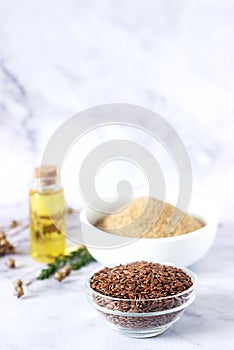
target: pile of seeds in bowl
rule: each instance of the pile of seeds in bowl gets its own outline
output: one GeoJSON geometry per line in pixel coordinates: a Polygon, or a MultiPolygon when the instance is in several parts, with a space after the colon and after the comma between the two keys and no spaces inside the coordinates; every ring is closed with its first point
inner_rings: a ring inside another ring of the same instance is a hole
{"type": "Polygon", "coordinates": [[[183,212],[178,208],[168,203],[152,197],[141,197],[133,199],[126,207],[119,211],[108,215],[96,222],[95,226],[103,231],[122,236],[129,237],[154,238],[162,238],[176,236],[192,232],[203,227],[204,225],[201,221],[183,212]]]}
{"type": "Polygon", "coordinates": [[[158,263],[140,261],[142,262],[135,262],[110,268],[107,267],[94,274],[90,280],[90,285],[92,289],[101,294],[108,296],[125,299],[150,299],[171,296],[183,292],[192,286],[192,281],[190,276],[185,273],[182,269],[167,265],[162,265],[158,263]]]}
{"type": "Polygon", "coordinates": [[[176,318],[179,311],[170,313],[168,311],[179,307],[188,301],[191,291],[186,292],[193,284],[191,277],[181,269],[173,266],[150,262],[140,261],[114,267],[110,268],[105,268],[95,273],[90,280],[90,286],[94,292],[93,295],[93,301],[99,306],[104,309],[113,310],[113,314],[102,313],[110,321],[116,325],[126,328],[138,328],[153,327],[171,322],[176,318]],[[158,316],[138,317],[127,316],[127,313],[135,314],[144,313],[151,313],[154,312],[160,312],[158,316]],[[124,312],[124,316],[114,314],[116,312],[124,312]]]}

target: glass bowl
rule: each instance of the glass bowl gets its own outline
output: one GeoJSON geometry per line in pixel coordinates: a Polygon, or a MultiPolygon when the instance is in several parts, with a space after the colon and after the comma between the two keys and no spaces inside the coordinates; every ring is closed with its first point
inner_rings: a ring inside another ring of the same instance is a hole
{"type": "MultiPolygon", "coordinates": [[[[196,289],[197,279],[195,274],[187,268],[183,268],[179,267],[191,277],[193,284],[190,288],[178,294],[172,296],[150,299],[123,299],[106,296],[97,292],[90,287],[90,279],[93,275],[93,274],[104,268],[97,269],[90,274],[88,278],[86,287],[88,299],[89,302],[107,322],[111,328],[118,331],[126,336],[137,338],[143,338],[157,336],[165,331],[180,318],[184,310],[194,301],[196,294],[196,289]]],[[[176,266],[172,264],[166,264],[169,265],[176,266]]]]}

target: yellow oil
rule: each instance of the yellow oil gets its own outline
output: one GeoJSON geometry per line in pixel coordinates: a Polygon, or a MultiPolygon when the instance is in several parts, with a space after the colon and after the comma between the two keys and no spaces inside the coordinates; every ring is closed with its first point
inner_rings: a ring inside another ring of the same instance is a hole
{"type": "Polygon", "coordinates": [[[43,193],[32,190],[30,192],[30,253],[32,258],[41,262],[49,262],[53,261],[55,257],[65,252],[65,234],[64,211],[64,200],[63,189],[57,190],[59,191],[43,193]]]}

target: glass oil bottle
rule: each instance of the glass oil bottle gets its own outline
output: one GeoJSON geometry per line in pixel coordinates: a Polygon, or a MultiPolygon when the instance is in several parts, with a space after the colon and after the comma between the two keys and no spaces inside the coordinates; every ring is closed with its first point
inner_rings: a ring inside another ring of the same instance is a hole
{"type": "Polygon", "coordinates": [[[65,226],[64,219],[65,215],[64,204],[64,194],[57,177],[57,171],[55,166],[42,166],[35,169],[34,180],[34,188],[30,190],[30,254],[33,259],[42,262],[49,262],[53,261],[55,257],[65,252],[65,226]]]}

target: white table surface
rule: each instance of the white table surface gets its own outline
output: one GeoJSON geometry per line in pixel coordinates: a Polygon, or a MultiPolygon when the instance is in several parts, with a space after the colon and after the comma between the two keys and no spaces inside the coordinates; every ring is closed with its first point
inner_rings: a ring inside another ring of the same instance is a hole
{"type": "MultiPolygon", "coordinates": [[[[0,258],[0,269],[1,279],[0,290],[1,308],[0,331],[0,350],[12,350],[16,349],[33,350],[41,349],[72,350],[78,350],[95,349],[99,350],[116,349],[130,350],[165,349],[233,349],[234,345],[234,296],[233,292],[234,282],[233,255],[234,243],[230,238],[230,233],[234,229],[233,225],[228,223],[219,226],[217,238],[210,252],[198,263],[191,268],[198,275],[198,289],[196,301],[184,313],[179,321],[163,334],[155,338],[143,339],[134,339],[125,337],[110,329],[97,313],[88,303],[85,292],[85,283],[88,273],[99,265],[97,263],[93,263],[76,272],[72,272],[71,276],[61,283],[51,279],[44,281],[36,281],[29,287],[25,289],[25,296],[20,299],[13,297],[13,288],[12,281],[18,277],[23,277],[27,271],[33,271],[39,265],[28,257],[28,244],[20,245],[16,257],[17,268],[13,270],[7,269],[4,265],[5,257],[0,258]]],[[[32,276],[28,276],[23,279],[28,280],[32,276]]]]}

